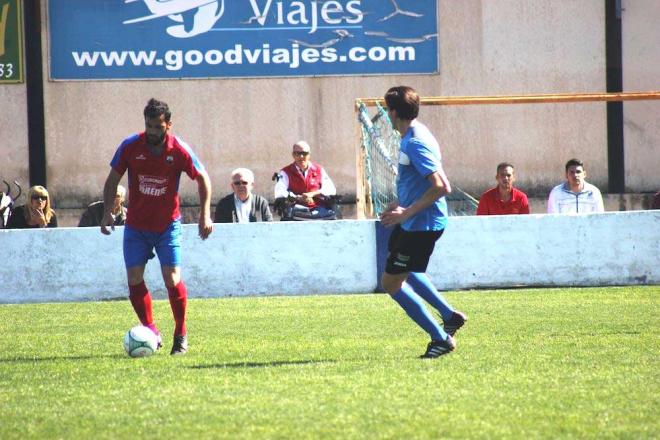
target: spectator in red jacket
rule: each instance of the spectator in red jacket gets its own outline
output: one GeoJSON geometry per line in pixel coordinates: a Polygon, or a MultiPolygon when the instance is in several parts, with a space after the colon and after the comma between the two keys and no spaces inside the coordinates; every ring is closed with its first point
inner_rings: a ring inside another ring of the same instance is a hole
{"type": "Polygon", "coordinates": [[[499,215],[526,214],[530,214],[528,199],[525,193],[512,186],[516,179],[514,166],[510,163],[504,162],[497,165],[496,178],[497,186],[483,193],[480,199],[477,211],[477,215],[499,215]]]}
{"type": "Polygon", "coordinates": [[[336,195],[336,187],[322,166],[311,161],[311,150],[308,143],[301,140],[294,144],[292,150],[293,162],[279,171],[274,191],[274,198],[286,198],[302,208],[321,211],[329,208],[327,201],[328,197],[336,195]]]}

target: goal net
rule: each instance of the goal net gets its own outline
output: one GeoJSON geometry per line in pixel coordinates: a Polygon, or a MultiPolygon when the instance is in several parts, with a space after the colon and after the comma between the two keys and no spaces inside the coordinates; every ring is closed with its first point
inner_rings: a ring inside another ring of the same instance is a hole
{"type": "MultiPolygon", "coordinates": [[[[392,201],[396,199],[396,184],[400,138],[399,133],[394,129],[385,109],[377,101],[375,107],[375,114],[370,114],[365,103],[358,102],[358,118],[361,129],[361,146],[358,161],[361,188],[357,189],[361,194],[360,201],[365,200],[357,209],[362,209],[367,216],[376,217],[385,211],[386,206],[392,201]]],[[[446,197],[450,216],[467,215],[474,215],[479,202],[469,194],[452,184],[452,193],[446,197]]]]}

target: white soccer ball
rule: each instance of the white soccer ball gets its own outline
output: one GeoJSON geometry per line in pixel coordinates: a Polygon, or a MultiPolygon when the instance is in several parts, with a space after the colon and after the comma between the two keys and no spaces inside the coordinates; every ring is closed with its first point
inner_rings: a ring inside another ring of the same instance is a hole
{"type": "Polygon", "coordinates": [[[145,326],[139,325],[128,330],[124,337],[124,349],[129,356],[134,358],[139,357],[146,357],[151,355],[156,352],[158,344],[158,337],[152,330],[145,326]]]}

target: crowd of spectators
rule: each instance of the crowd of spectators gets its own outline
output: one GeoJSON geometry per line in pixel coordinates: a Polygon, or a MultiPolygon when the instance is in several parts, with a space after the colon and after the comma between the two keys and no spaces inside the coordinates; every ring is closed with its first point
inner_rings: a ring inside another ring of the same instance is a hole
{"type": "MultiPolygon", "coordinates": [[[[335,184],[321,165],[311,161],[311,148],[306,141],[298,141],[293,146],[292,152],[293,162],[280,170],[275,176],[274,195],[276,202],[284,200],[297,212],[314,212],[319,219],[328,218],[337,206],[331,202],[336,194],[335,184]]],[[[220,199],[215,208],[214,223],[245,223],[275,220],[267,198],[254,192],[255,181],[254,173],[248,168],[237,168],[230,173],[230,185],[232,192],[220,199]]],[[[551,189],[547,201],[547,214],[558,214],[598,213],[605,211],[601,192],[597,187],[586,181],[587,171],[583,161],[573,158],[565,163],[565,180],[551,189]]],[[[517,179],[515,166],[510,161],[497,164],[495,177],[496,185],[483,193],[479,199],[476,215],[514,215],[531,213],[527,195],[513,185],[517,179]]],[[[47,189],[39,185],[29,188],[27,196],[29,203],[13,208],[4,228],[22,229],[29,228],[58,227],[57,218],[47,189]]],[[[78,227],[99,227],[103,214],[103,199],[89,204],[79,219],[78,227]]],[[[124,225],[127,213],[126,190],[122,185],[118,185],[117,192],[112,210],[115,226],[124,225]]],[[[660,190],[652,198],[649,209],[660,209],[660,190]]]]}

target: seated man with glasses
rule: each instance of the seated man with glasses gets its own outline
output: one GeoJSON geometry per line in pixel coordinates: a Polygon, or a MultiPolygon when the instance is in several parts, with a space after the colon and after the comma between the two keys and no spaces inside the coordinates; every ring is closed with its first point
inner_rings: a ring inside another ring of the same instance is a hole
{"type": "MultiPolygon", "coordinates": [[[[104,215],[104,201],[102,200],[91,203],[83,213],[79,221],[78,227],[96,227],[100,226],[104,215]]],[[[124,206],[126,193],[126,189],[123,185],[118,185],[116,195],[113,202],[111,213],[114,220],[114,226],[124,226],[127,214],[127,208],[124,206]]]]}
{"type": "Polygon", "coordinates": [[[282,210],[282,220],[302,220],[333,219],[337,218],[336,205],[336,187],[322,166],[310,160],[310,147],[308,143],[302,140],[293,145],[292,155],[294,162],[285,167],[274,176],[275,183],[274,194],[276,205],[282,210]]]}
{"type": "Polygon", "coordinates": [[[254,175],[251,170],[244,168],[237,168],[231,172],[231,178],[230,182],[233,192],[219,201],[216,208],[214,219],[214,223],[243,223],[265,221],[272,221],[273,217],[269,208],[268,201],[263,197],[253,193],[252,192],[254,184],[254,175]]]}

